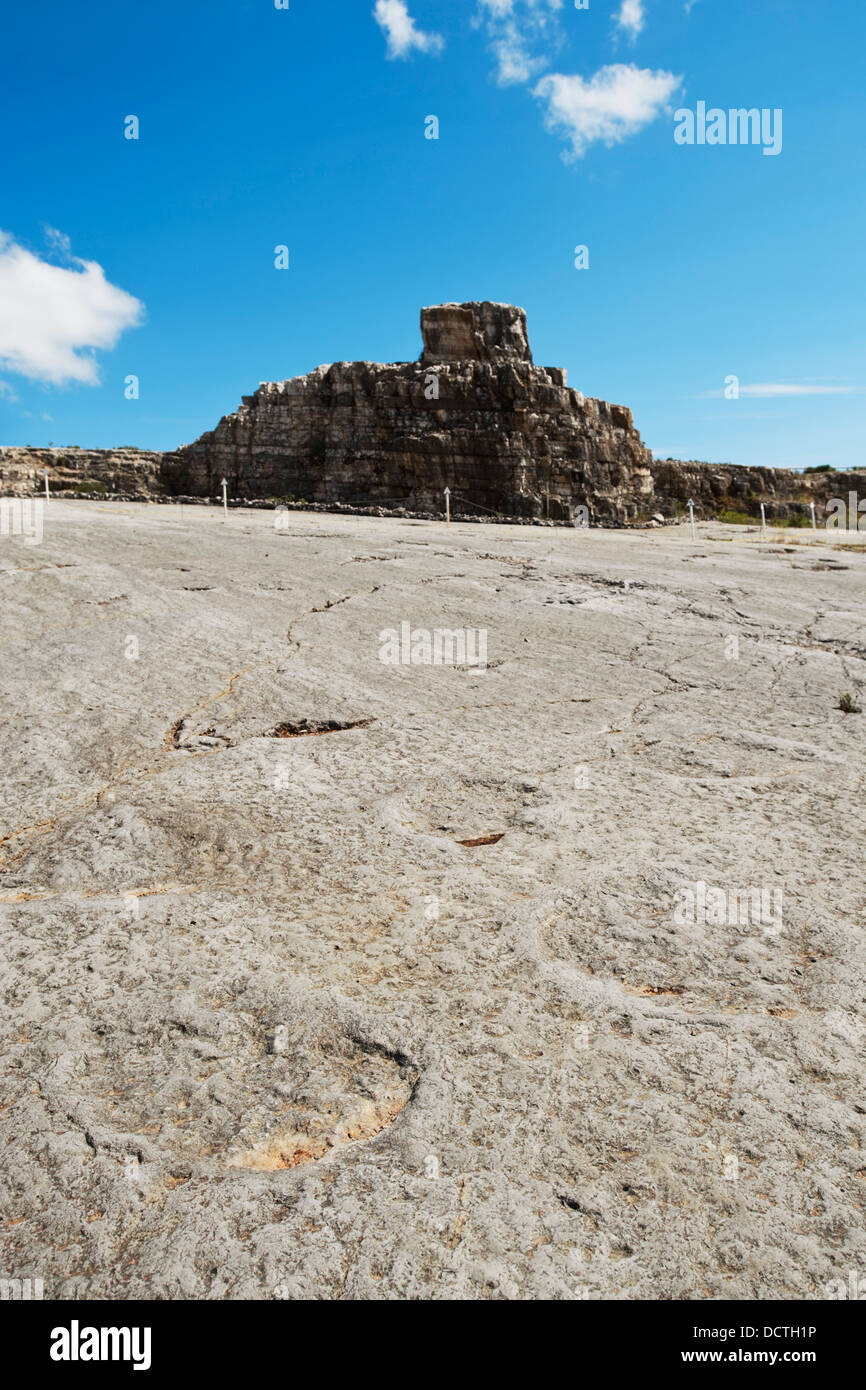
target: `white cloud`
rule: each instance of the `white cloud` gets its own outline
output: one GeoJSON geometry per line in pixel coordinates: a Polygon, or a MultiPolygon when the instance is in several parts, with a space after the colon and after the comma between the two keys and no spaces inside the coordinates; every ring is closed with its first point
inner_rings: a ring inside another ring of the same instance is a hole
{"type": "Polygon", "coordinates": [[[644,0],[623,0],[615,21],[619,28],[625,31],[633,41],[645,26],[644,0]]]}
{"type": "Polygon", "coordinates": [[[409,13],[405,0],[377,0],[373,13],[374,17],[387,38],[387,57],[393,59],[406,57],[414,50],[430,53],[440,53],[445,45],[441,36],[435,33],[426,33],[418,29],[409,13]]]}
{"type": "Polygon", "coordinates": [[[516,25],[508,22],[492,40],[491,47],[497,62],[497,82],[503,86],[528,82],[544,64],[542,59],[532,57],[527,44],[516,25]]]}
{"type": "Polygon", "coordinates": [[[535,96],[546,103],[545,126],[570,140],[573,158],[580,158],[590,145],[599,141],[611,146],[636,133],[659,115],[681,83],[681,78],[662,70],[639,69],[635,64],[613,64],[602,68],[588,81],[578,75],[548,74],[532,89],[535,96]]]}
{"type": "Polygon", "coordinates": [[[496,59],[496,81],[503,86],[527,82],[549,63],[549,51],[558,49],[563,41],[563,33],[556,14],[563,8],[563,0],[480,0],[476,23],[485,23],[490,39],[490,47],[496,59]]]}
{"type": "MultiPolygon", "coordinates": [[[[16,242],[8,233],[0,232],[0,301],[4,307],[0,322],[0,366],[34,380],[59,385],[70,382],[98,385],[99,373],[93,350],[113,348],[123,332],[141,322],[144,311],[143,303],[107,280],[99,263],[72,258],[70,267],[46,262],[16,242]]],[[[48,228],[48,239],[53,247],[69,259],[68,239],[48,228]]]]}
{"type": "Polygon", "coordinates": [[[5,400],[11,403],[15,403],[19,399],[13,387],[6,381],[0,380],[0,400],[5,400]]]}
{"type": "MultiPolygon", "coordinates": [[[[566,29],[561,20],[568,0],[477,0],[471,25],[485,28],[496,64],[495,77],[500,86],[536,83],[532,93],[546,105],[545,127],[571,141],[571,157],[580,158],[590,144],[600,141],[612,147],[655,119],[681,84],[681,79],[663,70],[638,69],[635,65],[616,64],[604,67],[588,78],[549,71],[554,55],[566,41],[566,29]]],[[[414,48],[439,52],[443,45],[440,35],[419,32],[404,0],[377,0],[374,16],[388,37],[388,57],[404,57],[414,48]]],[[[633,39],[644,29],[646,0],[617,0],[616,25],[633,39]]]]}

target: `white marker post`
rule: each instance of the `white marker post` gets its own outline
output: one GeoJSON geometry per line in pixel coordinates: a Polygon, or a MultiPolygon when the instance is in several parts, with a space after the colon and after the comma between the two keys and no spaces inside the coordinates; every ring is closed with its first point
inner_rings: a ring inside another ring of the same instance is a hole
{"type": "Polygon", "coordinates": [[[812,529],[815,530],[817,529],[816,515],[814,501],[810,502],[811,515],[812,529]]]}
{"type": "Polygon", "coordinates": [[[444,493],[446,504],[446,524],[450,527],[450,488],[446,487],[444,493]]]}
{"type": "Polygon", "coordinates": [[[50,496],[49,477],[48,470],[44,469],[44,484],[46,505],[50,504],[50,496]]]}
{"type": "Polygon", "coordinates": [[[696,541],[696,534],[694,510],[695,505],[694,500],[690,498],[687,504],[690,511],[691,535],[692,540],[696,541]]]}
{"type": "Polygon", "coordinates": [[[766,535],[766,524],[765,503],[760,503],[761,515],[761,531],[762,535],[766,535]]]}
{"type": "Polygon", "coordinates": [[[223,496],[223,501],[224,519],[227,518],[228,511],[227,506],[227,480],[223,477],[221,484],[223,496]]]}

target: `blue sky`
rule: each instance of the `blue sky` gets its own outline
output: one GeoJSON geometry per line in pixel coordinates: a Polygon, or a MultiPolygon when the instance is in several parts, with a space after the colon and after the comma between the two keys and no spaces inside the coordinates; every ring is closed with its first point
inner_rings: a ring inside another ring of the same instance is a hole
{"type": "Polygon", "coordinates": [[[286,11],[269,0],[154,0],[138,5],[47,3],[6,7],[0,65],[4,163],[0,210],[0,443],[169,448],[196,437],[259,385],[338,359],[407,360],[419,355],[419,307],[449,300],[494,299],[524,306],[536,362],[567,367],[571,386],[631,407],[643,438],[657,454],[749,464],[865,466],[866,338],[864,323],[864,175],[866,6],[835,0],[593,0],[581,11],[569,0],[290,0],[286,11]],[[782,152],[770,157],[757,145],[678,145],[674,112],[714,106],[782,110],[782,152]],[[274,247],[288,245],[290,269],[274,268],[274,247]],[[589,269],[574,268],[574,246],[589,247],[589,269]],[[124,139],[126,116],[139,117],[140,139],[124,139]],[[428,115],[439,118],[439,140],[424,139],[428,115]],[[124,398],[128,375],[140,378],[139,399],[124,398]],[[730,375],[742,385],[737,401],[722,395],[730,375]]]}

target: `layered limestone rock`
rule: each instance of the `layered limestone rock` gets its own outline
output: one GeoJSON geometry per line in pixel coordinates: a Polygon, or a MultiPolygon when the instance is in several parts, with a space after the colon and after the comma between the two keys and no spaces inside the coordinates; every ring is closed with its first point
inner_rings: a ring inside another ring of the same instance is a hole
{"type": "Polygon", "coordinates": [[[0,494],[7,496],[28,496],[43,490],[46,471],[52,491],[84,496],[101,493],[146,498],[165,492],[161,474],[165,454],[131,448],[108,450],[92,450],[73,447],[59,448],[22,447],[0,447],[0,494]]]}
{"type": "Polygon", "coordinates": [[[843,499],[847,505],[850,492],[866,498],[866,478],[862,471],[834,471],[818,474],[801,474],[785,469],[740,466],[668,459],[654,461],[652,465],[653,487],[661,508],[667,515],[676,516],[685,512],[690,498],[695,502],[697,516],[713,518],[729,513],[759,519],[762,503],[768,521],[808,523],[811,517],[810,506],[814,503],[818,524],[827,520],[829,499],[843,499]]]}
{"type": "Polygon", "coordinates": [[[514,306],[487,302],[472,302],[463,304],[448,304],[424,308],[421,312],[421,327],[424,346],[421,359],[423,364],[469,360],[491,362],[518,360],[532,364],[525,311],[514,306]]]}
{"type": "Polygon", "coordinates": [[[508,304],[474,302],[421,309],[422,352],[419,361],[407,363],[338,362],[289,380],[264,384],[197,441],[166,455],[136,450],[0,449],[0,493],[24,495],[41,489],[46,468],[55,491],[84,495],[100,491],[133,497],[162,495],[218,498],[224,477],[233,500],[277,500],[442,514],[446,487],[450,489],[452,514],[570,521],[581,506],[591,524],[617,525],[685,514],[689,497],[706,518],[728,512],[758,518],[762,501],[770,521],[808,521],[811,501],[823,520],[827,500],[864,487],[863,473],[803,475],[786,470],[654,460],[633,425],[631,411],[568,388],[564,369],[533,364],[524,310],[508,304]]]}
{"type": "Polygon", "coordinates": [[[265,383],[214,429],[166,460],[164,474],[172,491],[215,494],[224,475],[234,497],[287,497],[312,501],[442,511],[444,488],[451,488],[453,510],[567,519],[581,502],[595,521],[622,522],[645,515],[652,499],[651,455],[634,428],[630,411],[568,388],[564,369],[533,365],[523,311],[510,305],[473,303],[443,305],[421,310],[423,351],[419,362],[386,365],[345,361],[281,383],[265,383]]]}

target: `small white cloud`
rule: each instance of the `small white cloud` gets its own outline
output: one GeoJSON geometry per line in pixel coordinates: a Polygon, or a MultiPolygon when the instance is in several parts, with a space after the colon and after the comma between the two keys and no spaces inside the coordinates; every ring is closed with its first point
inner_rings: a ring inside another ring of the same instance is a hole
{"type": "Polygon", "coordinates": [[[11,403],[17,402],[19,398],[11,384],[0,379],[0,400],[5,400],[11,403]]]}
{"type": "Polygon", "coordinates": [[[616,25],[625,32],[634,41],[645,26],[644,0],[623,0],[616,18],[616,25]]]}
{"type": "Polygon", "coordinates": [[[387,38],[387,58],[392,59],[407,57],[413,50],[434,54],[440,53],[444,47],[444,42],[441,36],[435,33],[426,33],[418,29],[409,13],[405,0],[377,0],[373,14],[387,38]]]}
{"type": "Polygon", "coordinates": [[[590,145],[599,141],[611,146],[633,135],[655,119],[666,106],[681,83],[681,78],[662,70],[639,69],[635,64],[613,64],[602,68],[587,80],[578,75],[548,74],[535,86],[534,95],[546,104],[545,126],[570,140],[573,158],[581,158],[590,145]]]}
{"type": "MultiPolygon", "coordinates": [[[[108,282],[99,263],[72,258],[70,266],[57,265],[41,259],[0,230],[0,302],[4,307],[0,322],[0,366],[34,380],[59,385],[70,382],[98,385],[99,373],[93,350],[113,348],[123,332],[141,322],[145,306],[129,293],[108,282]]],[[[53,231],[48,239],[54,248],[69,257],[68,239],[53,231]]]]}

